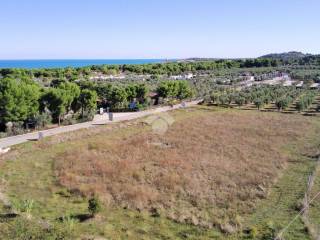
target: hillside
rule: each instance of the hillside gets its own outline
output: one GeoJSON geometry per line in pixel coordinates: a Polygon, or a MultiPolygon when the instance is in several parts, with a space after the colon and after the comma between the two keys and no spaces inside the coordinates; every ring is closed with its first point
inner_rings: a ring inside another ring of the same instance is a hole
{"type": "MultiPolygon", "coordinates": [[[[39,142],[33,142],[15,147],[10,153],[0,158],[0,196],[5,196],[11,204],[10,208],[3,206],[0,221],[0,239],[41,239],[117,239],[265,239],[270,234],[274,236],[297,214],[296,206],[303,196],[306,186],[305,180],[314,167],[315,162],[310,161],[319,142],[318,136],[320,129],[319,120],[297,115],[231,110],[206,107],[198,107],[175,111],[170,113],[173,123],[163,135],[156,134],[144,119],[90,129],[52,137],[39,142]],[[88,199],[94,195],[102,201],[102,211],[93,218],[88,214],[88,199]],[[280,209],[276,214],[271,214],[274,208],[280,209]],[[278,194],[286,196],[280,199],[278,194]]],[[[299,219],[285,235],[293,239],[309,239],[304,226],[299,219]]],[[[160,121],[155,129],[162,128],[164,122],[160,121]]],[[[317,221],[317,216],[311,216],[317,221]]]]}
{"type": "Polygon", "coordinates": [[[279,53],[275,53],[264,55],[258,58],[269,58],[283,60],[295,60],[307,57],[312,56],[312,54],[305,54],[301,52],[291,51],[292,52],[279,53]]]}

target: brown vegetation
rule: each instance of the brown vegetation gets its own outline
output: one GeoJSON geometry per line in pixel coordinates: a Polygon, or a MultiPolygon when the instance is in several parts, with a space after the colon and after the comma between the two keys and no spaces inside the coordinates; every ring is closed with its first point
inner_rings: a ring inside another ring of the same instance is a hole
{"type": "Polygon", "coordinates": [[[139,133],[113,138],[106,136],[91,137],[83,144],[87,147],[69,149],[55,161],[55,171],[60,183],[73,191],[79,191],[85,195],[98,194],[101,199],[111,206],[119,206],[142,210],[149,210],[154,214],[162,214],[175,220],[209,227],[213,225],[226,226],[236,226],[241,223],[240,215],[252,211],[257,200],[266,196],[268,187],[275,181],[289,159],[282,147],[302,137],[308,128],[308,122],[305,117],[270,113],[227,111],[220,111],[214,112],[195,109],[194,113],[178,120],[183,111],[176,113],[176,121],[165,134],[160,136],[146,130],[141,126],[134,126],[142,129],[139,133]]]}

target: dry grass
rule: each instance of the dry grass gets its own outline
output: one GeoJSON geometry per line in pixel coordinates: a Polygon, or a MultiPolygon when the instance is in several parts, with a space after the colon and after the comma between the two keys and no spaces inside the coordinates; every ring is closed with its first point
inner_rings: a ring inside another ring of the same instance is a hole
{"type": "Polygon", "coordinates": [[[176,121],[163,136],[156,135],[142,127],[140,133],[112,138],[107,136],[90,138],[84,143],[82,148],[71,148],[57,158],[54,165],[59,183],[73,191],[79,191],[85,195],[98,194],[108,205],[150,210],[154,213],[159,213],[180,222],[187,222],[197,225],[208,226],[230,224],[235,226],[241,222],[238,216],[252,211],[257,200],[266,196],[268,188],[274,183],[289,159],[282,147],[297,140],[305,134],[308,129],[308,120],[301,116],[291,116],[280,114],[237,111],[223,111],[213,112],[202,110],[196,110],[194,114],[176,121]]]}

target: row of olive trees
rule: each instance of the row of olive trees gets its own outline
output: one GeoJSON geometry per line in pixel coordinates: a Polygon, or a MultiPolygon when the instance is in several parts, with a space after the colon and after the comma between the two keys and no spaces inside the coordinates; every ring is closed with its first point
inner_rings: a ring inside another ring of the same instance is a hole
{"type": "Polygon", "coordinates": [[[308,91],[299,98],[296,104],[296,108],[299,112],[308,109],[314,101],[316,96],[316,92],[314,91],[308,91]]]}
{"type": "Polygon", "coordinates": [[[263,85],[265,86],[255,86],[250,88],[246,88],[239,91],[232,90],[216,91],[211,94],[210,99],[212,102],[218,105],[229,105],[233,103],[239,106],[251,103],[255,105],[259,109],[268,104],[273,103],[277,106],[278,110],[286,109],[293,101],[293,100],[297,98],[301,92],[301,90],[298,90],[293,87],[271,86],[263,85]]]}

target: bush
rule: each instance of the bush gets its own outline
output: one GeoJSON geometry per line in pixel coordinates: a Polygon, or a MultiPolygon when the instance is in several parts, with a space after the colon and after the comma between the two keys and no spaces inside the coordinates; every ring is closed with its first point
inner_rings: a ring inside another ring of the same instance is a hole
{"type": "Polygon", "coordinates": [[[68,118],[63,121],[63,125],[67,126],[68,125],[73,125],[77,123],[77,120],[73,118],[68,118]]]}
{"type": "Polygon", "coordinates": [[[264,240],[277,239],[281,239],[283,238],[278,238],[282,236],[278,236],[279,230],[277,227],[275,227],[273,222],[268,222],[265,227],[265,229],[263,233],[262,234],[261,239],[264,240]]]}
{"type": "Polygon", "coordinates": [[[307,93],[300,97],[300,98],[296,104],[296,108],[298,111],[302,111],[308,109],[310,107],[314,100],[316,95],[314,92],[309,92],[307,93]]]}
{"type": "Polygon", "coordinates": [[[101,211],[101,204],[98,198],[96,197],[91,197],[93,198],[89,199],[88,204],[88,209],[91,215],[94,216],[101,211]]]}
{"type": "Polygon", "coordinates": [[[50,113],[46,112],[44,112],[44,113],[36,115],[33,120],[36,128],[43,128],[45,127],[52,122],[52,118],[50,113]]]}
{"type": "Polygon", "coordinates": [[[0,132],[0,138],[3,138],[8,137],[8,134],[4,132],[0,132]]]}
{"type": "Polygon", "coordinates": [[[289,95],[288,97],[284,97],[277,100],[276,99],[276,103],[275,103],[277,108],[279,111],[282,110],[286,109],[290,104],[293,100],[289,95]]]}
{"type": "Polygon", "coordinates": [[[62,223],[63,222],[66,228],[69,233],[72,233],[75,228],[75,226],[77,223],[78,222],[77,219],[73,218],[69,215],[66,215],[68,216],[64,216],[62,219],[62,223]]]}
{"type": "Polygon", "coordinates": [[[249,230],[249,237],[253,239],[256,239],[258,234],[258,229],[255,227],[251,227],[249,230]]]}
{"type": "Polygon", "coordinates": [[[34,207],[34,201],[32,200],[25,200],[21,203],[20,207],[20,211],[23,212],[28,213],[26,214],[31,214],[32,211],[34,207]]]}
{"type": "Polygon", "coordinates": [[[264,104],[263,100],[259,99],[255,99],[254,102],[255,105],[258,109],[259,110],[264,104]]]}
{"type": "Polygon", "coordinates": [[[8,136],[14,135],[18,135],[23,134],[26,132],[24,127],[23,126],[23,122],[13,122],[11,128],[7,127],[6,131],[8,136]]]}

